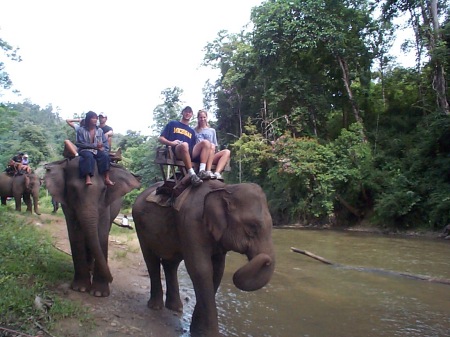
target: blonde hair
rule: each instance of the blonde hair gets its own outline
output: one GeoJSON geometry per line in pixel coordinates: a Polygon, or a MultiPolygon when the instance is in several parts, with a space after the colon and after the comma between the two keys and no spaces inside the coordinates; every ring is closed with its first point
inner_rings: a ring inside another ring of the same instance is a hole
{"type": "Polygon", "coordinates": [[[198,111],[197,116],[197,126],[195,128],[196,131],[200,131],[201,129],[199,125],[199,121],[198,119],[201,113],[204,113],[207,119],[206,123],[206,127],[210,127],[208,121],[208,114],[206,110],[202,109],[198,111]]]}

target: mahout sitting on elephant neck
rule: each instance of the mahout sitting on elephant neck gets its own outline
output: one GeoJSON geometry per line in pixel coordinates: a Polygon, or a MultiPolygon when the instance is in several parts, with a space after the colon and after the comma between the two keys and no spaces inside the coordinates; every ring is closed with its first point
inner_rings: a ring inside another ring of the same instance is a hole
{"type": "Polygon", "coordinates": [[[79,156],[70,160],[66,159],[51,163],[45,165],[46,172],[45,181],[47,188],[54,201],[60,203],[65,216],[70,242],[75,273],[71,286],[74,291],[89,292],[93,295],[99,297],[109,296],[110,292],[109,284],[113,278],[107,263],[108,255],[108,237],[112,222],[119,213],[122,203],[123,196],[132,190],[140,187],[139,178],[118,164],[111,165],[110,174],[116,184],[107,188],[103,182],[103,177],[97,174],[92,177],[93,186],[85,186],[85,180],[79,176],[79,156]]]}
{"type": "Polygon", "coordinates": [[[98,173],[104,175],[104,183],[108,186],[114,186],[114,182],[110,178],[109,172],[110,168],[109,147],[108,139],[103,132],[103,130],[97,126],[98,117],[96,113],[90,110],[86,115],[85,120],[85,125],[77,130],[76,139],[76,144],[78,147],[78,153],[81,158],[79,162],[79,172],[80,176],[85,178],[85,185],[89,186],[93,185],[92,178],[95,173],[95,163],[97,164],[97,168],[98,173]]]}

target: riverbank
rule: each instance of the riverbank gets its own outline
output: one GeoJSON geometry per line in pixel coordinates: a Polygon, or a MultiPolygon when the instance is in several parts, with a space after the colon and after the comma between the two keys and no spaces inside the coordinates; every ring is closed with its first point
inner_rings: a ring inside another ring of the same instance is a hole
{"type": "Polygon", "coordinates": [[[334,227],[330,225],[305,225],[298,223],[297,224],[285,225],[273,227],[279,229],[291,229],[314,230],[326,230],[356,232],[384,235],[398,236],[409,237],[422,237],[430,239],[437,239],[450,240],[450,235],[442,236],[443,231],[433,231],[420,229],[402,230],[397,229],[381,228],[373,226],[363,225],[359,225],[348,227],[334,227]]]}

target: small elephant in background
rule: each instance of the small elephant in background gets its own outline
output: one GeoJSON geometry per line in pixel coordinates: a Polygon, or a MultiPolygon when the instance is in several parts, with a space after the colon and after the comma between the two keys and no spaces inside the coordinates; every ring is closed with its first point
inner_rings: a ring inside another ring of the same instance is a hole
{"type": "Polygon", "coordinates": [[[99,297],[109,296],[110,292],[109,286],[113,278],[107,263],[108,255],[108,238],[112,222],[119,212],[122,204],[123,196],[132,190],[140,188],[139,178],[118,164],[111,164],[110,171],[110,177],[115,182],[115,186],[106,186],[102,175],[97,173],[91,179],[93,185],[85,185],[85,178],[80,178],[79,171],[79,156],[70,160],[66,159],[45,165],[45,184],[54,201],[60,203],[65,216],[69,237],[75,274],[71,286],[74,291],[89,292],[93,295],[99,297]]]}
{"type": "Polygon", "coordinates": [[[174,207],[157,199],[162,197],[155,192],[163,183],[157,183],[140,194],[133,205],[132,213],[141,248],[148,270],[151,282],[150,298],[147,306],[152,309],[162,309],[164,305],[160,266],[164,268],[166,283],[166,296],[165,305],[168,309],[180,312],[183,307],[180,297],[177,271],[179,264],[183,260],[194,286],[196,297],[196,303],[190,328],[191,335],[204,337],[219,336],[217,311],[215,296],[221,282],[224,271],[226,254],[230,250],[246,255],[249,261],[234,274],[233,281],[237,288],[246,291],[253,291],[261,288],[269,282],[275,267],[275,254],[271,236],[272,220],[268,207],[266,197],[260,186],[251,183],[228,185],[216,180],[203,181],[201,186],[187,189],[177,198],[174,207]]]}
{"type": "Polygon", "coordinates": [[[9,197],[13,197],[15,201],[15,210],[21,212],[22,198],[27,207],[26,211],[32,213],[33,209],[37,215],[40,215],[39,206],[39,192],[41,184],[41,180],[35,173],[27,174],[21,174],[13,176],[9,175],[3,172],[0,175],[0,196],[2,205],[6,205],[6,199],[9,197]]]}

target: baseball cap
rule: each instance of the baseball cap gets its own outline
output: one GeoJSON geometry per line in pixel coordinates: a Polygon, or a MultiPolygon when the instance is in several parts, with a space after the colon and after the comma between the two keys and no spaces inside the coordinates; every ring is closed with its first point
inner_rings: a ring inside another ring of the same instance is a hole
{"type": "Polygon", "coordinates": [[[107,115],[105,113],[101,113],[100,112],[99,117],[103,117],[107,118],[107,115]]]}

